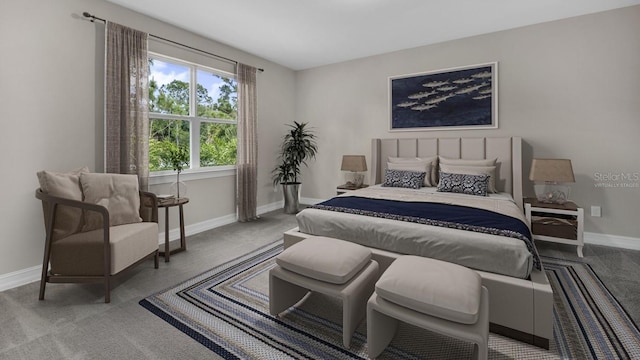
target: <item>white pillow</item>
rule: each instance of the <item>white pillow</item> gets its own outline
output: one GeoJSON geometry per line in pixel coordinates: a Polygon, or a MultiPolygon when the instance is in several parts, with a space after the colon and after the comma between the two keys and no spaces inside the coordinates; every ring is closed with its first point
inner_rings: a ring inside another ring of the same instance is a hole
{"type": "Polygon", "coordinates": [[[430,185],[424,185],[427,186],[436,186],[438,177],[437,168],[438,160],[438,156],[432,156],[430,157],[388,157],[388,163],[398,163],[425,162],[431,164],[431,171],[426,173],[430,176],[425,176],[425,184],[428,178],[430,185]]]}
{"type": "Polygon", "coordinates": [[[467,166],[495,166],[497,158],[489,159],[456,159],[439,156],[439,160],[440,164],[458,165],[467,166]]]}
{"type": "Polygon", "coordinates": [[[426,175],[423,182],[423,186],[427,187],[431,187],[436,185],[431,183],[430,175],[432,166],[430,162],[420,162],[417,161],[413,162],[407,162],[395,163],[387,162],[387,169],[392,170],[397,170],[419,172],[426,173],[426,175]]]}
{"type": "Polygon", "coordinates": [[[488,186],[487,191],[491,193],[497,193],[495,177],[495,172],[496,166],[480,166],[458,165],[452,165],[440,163],[440,169],[442,172],[455,174],[478,175],[488,175],[489,177],[488,186]]]}

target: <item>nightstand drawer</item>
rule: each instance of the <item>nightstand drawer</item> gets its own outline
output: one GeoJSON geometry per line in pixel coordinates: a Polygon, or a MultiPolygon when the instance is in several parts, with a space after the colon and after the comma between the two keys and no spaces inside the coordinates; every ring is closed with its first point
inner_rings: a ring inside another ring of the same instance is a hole
{"type": "Polygon", "coordinates": [[[350,191],[356,190],[368,187],[368,185],[367,184],[363,184],[359,187],[349,183],[337,186],[336,190],[336,194],[339,195],[347,192],[350,191]]]}
{"type": "Polygon", "coordinates": [[[537,235],[549,236],[573,240],[577,240],[577,229],[578,227],[577,220],[563,219],[536,216],[532,216],[531,222],[532,228],[532,232],[537,235]]]}

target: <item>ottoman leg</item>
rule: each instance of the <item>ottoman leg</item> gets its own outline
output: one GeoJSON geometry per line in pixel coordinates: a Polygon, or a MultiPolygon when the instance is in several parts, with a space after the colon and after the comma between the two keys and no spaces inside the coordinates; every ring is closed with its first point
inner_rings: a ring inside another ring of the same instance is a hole
{"type": "Polygon", "coordinates": [[[350,286],[348,291],[342,291],[343,301],[343,344],[345,348],[349,348],[352,336],[360,323],[366,317],[366,305],[369,298],[374,291],[379,267],[377,262],[372,260],[366,268],[357,276],[363,280],[354,286],[350,286]]]}
{"type": "Polygon", "coordinates": [[[275,316],[281,313],[297,303],[299,301],[309,292],[309,290],[296,285],[292,284],[277,277],[276,273],[279,269],[277,267],[270,270],[269,277],[269,310],[271,315],[275,316]]]}
{"type": "Polygon", "coordinates": [[[474,359],[483,360],[487,360],[488,358],[489,327],[489,293],[487,288],[483,286],[482,288],[480,310],[480,315],[478,320],[480,340],[474,344],[474,352],[473,350],[474,359]]]}
{"type": "Polygon", "coordinates": [[[369,300],[367,307],[367,340],[368,354],[371,359],[374,359],[382,353],[394,337],[397,330],[398,320],[394,318],[377,311],[376,306],[377,294],[374,293],[369,300]]]}

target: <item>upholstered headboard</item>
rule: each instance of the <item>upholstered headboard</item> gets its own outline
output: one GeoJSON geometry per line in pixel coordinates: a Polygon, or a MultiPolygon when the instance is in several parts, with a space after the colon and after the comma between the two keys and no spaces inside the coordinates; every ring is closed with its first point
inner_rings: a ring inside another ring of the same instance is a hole
{"type": "Polygon", "coordinates": [[[478,138],[406,138],[372,139],[371,184],[377,184],[382,182],[388,157],[425,157],[438,155],[450,158],[473,159],[488,159],[497,158],[496,177],[496,187],[499,191],[511,193],[517,204],[522,208],[522,154],[520,137],[482,137],[478,138]]]}

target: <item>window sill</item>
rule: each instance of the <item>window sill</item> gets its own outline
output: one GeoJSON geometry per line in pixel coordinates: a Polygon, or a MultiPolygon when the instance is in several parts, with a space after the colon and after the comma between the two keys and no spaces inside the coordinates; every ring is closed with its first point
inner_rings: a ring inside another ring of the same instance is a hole
{"type": "MultiPolygon", "coordinates": [[[[229,166],[222,166],[214,168],[196,169],[192,169],[181,172],[180,177],[180,181],[187,181],[211,178],[234,176],[236,175],[236,165],[231,165],[229,166]]],[[[177,173],[174,171],[159,171],[150,174],[149,181],[149,185],[170,184],[175,182],[177,173]]]]}

